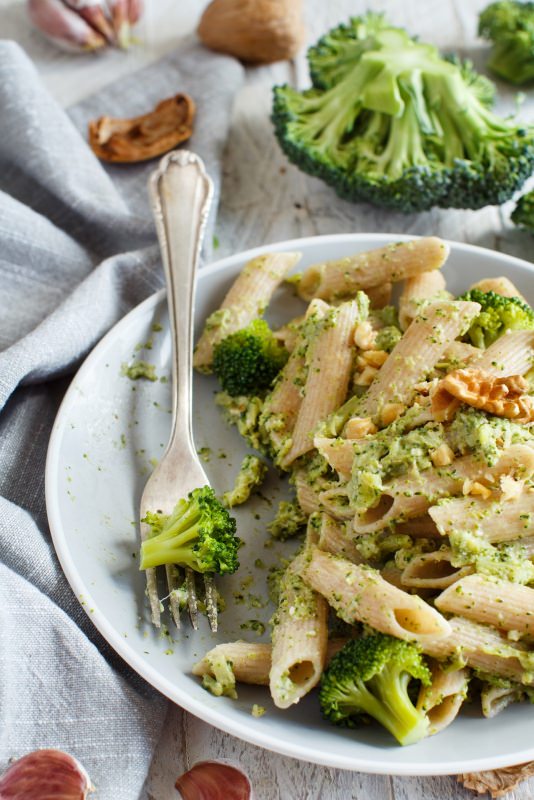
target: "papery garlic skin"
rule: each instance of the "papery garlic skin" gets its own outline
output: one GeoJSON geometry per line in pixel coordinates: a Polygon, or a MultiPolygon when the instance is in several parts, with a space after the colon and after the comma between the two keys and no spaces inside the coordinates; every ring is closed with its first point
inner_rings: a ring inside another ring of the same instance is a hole
{"type": "Polygon", "coordinates": [[[88,793],[94,791],[90,778],[82,765],[72,756],[62,751],[47,749],[32,752],[15,761],[0,778],[0,800],[48,800],[52,797],[56,800],[86,800],[88,793]]]}
{"type": "Polygon", "coordinates": [[[94,51],[103,48],[106,44],[105,38],[95,30],[77,13],[69,8],[60,0],[28,0],[28,11],[30,19],[36,28],[55,44],[62,49],[72,52],[94,51]]]}
{"type": "Polygon", "coordinates": [[[129,16],[128,0],[108,0],[113,22],[113,27],[117,43],[122,49],[127,49],[131,42],[131,26],[129,16]]]}
{"type": "Polygon", "coordinates": [[[203,761],[196,764],[187,772],[180,776],[177,780],[175,786],[183,800],[254,800],[251,784],[247,776],[237,767],[223,761],[203,761]]]}
{"type": "Polygon", "coordinates": [[[133,25],[138,22],[143,12],[144,8],[143,0],[127,0],[128,4],[128,16],[130,24],[133,25]]]}
{"type": "Polygon", "coordinates": [[[63,0],[64,3],[75,11],[94,29],[103,36],[106,41],[112,45],[115,41],[115,34],[111,19],[108,15],[108,9],[105,0],[63,0]]]}

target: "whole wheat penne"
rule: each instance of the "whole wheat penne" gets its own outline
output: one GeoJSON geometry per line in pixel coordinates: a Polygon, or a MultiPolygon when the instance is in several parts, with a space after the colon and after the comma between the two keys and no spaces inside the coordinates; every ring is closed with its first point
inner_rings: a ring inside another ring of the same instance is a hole
{"type": "Polygon", "coordinates": [[[317,515],[318,547],[322,550],[330,553],[334,555],[338,555],[356,564],[364,563],[364,559],[356,548],[352,536],[347,527],[342,521],[336,520],[326,513],[322,512],[317,515]]]}
{"type": "Polygon", "coordinates": [[[506,501],[469,496],[450,500],[445,504],[431,507],[428,512],[434,520],[441,535],[448,535],[457,529],[482,536],[488,543],[499,543],[517,540],[532,534],[534,523],[534,492],[522,493],[515,501],[506,501]]]}
{"type": "Polygon", "coordinates": [[[376,417],[386,403],[395,402],[409,405],[416,394],[415,384],[423,380],[440,359],[450,343],[463,332],[480,309],[480,304],[461,301],[442,301],[430,305],[414,319],[379,371],[362,401],[360,409],[360,417],[376,417]]]}
{"type": "Polygon", "coordinates": [[[195,368],[204,372],[210,372],[212,363],[214,346],[226,336],[246,326],[256,318],[261,317],[275,290],[289,271],[300,260],[301,254],[296,252],[262,254],[248,262],[238,276],[226,295],[219,309],[208,317],[202,334],[195,348],[192,362],[195,368]]]}
{"type": "Polygon", "coordinates": [[[534,653],[527,651],[512,643],[496,629],[461,617],[453,617],[448,620],[451,630],[450,636],[433,641],[426,641],[422,646],[425,653],[439,660],[447,660],[458,658],[472,668],[530,685],[534,683],[534,653]]]}
{"type": "Polygon", "coordinates": [[[292,446],[281,462],[282,468],[288,468],[295,459],[313,449],[313,432],[317,425],[342,404],[346,396],[351,374],[354,352],[353,333],[355,325],[359,318],[359,308],[356,302],[350,301],[330,310],[322,320],[322,326],[310,344],[306,358],[308,369],[301,403],[292,436],[292,446]]]}
{"type": "Polygon", "coordinates": [[[269,682],[271,695],[276,706],[280,708],[287,708],[296,703],[319,682],[325,664],[328,633],[328,606],[324,598],[305,583],[299,573],[300,560],[306,557],[307,551],[318,538],[314,517],[310,519],[307,529],[305,551],[290,564],[281,578],[278,607],[271,621],[272,659],[269,682]]]}
{"type": "Polygon", "coordinates": [[[485,278],[471,285],[469,290],[476,289],[485,292],[492,291],[506,297],[518,297],[526,302],[524,298],[512,282],[505,276],[494,278],[485,278]]]}
{"type": "Polygon", "coordinates": [[[298,285],[299,294],[307,301],[316,296],[326,300],[354,296],[358,290],[378,286],[384,283],[399,281],[422,272],[438,269],[443,265],[449,253],[449,246],[437,237],[427,237],[405,242],[398,242],[384,247],[310,267],[304,272],[298,285]]]}
{"type": "Polygon", "coordinates": [[[509,331],[504,334],[486,349],[479,358],[473,360],[470,365],[501,377],[518,374],[523,375],[531,369],[534,362],[534,331],[509,331]]]}
{"type": "MultiPolygon", "coordinates": [[[[236,682],[248,684],[268,686],[272,660],[272,645],[268,643],[250,643],[242,641],[233,642],[220,644],[213,648],[198,662],[192,667],[192,674],[201,677],[207,674],[213,676],[213,664],[224,658],[231,666],[236,682]]],[[[326,666],[332,658],[347,642],[347,638],[338,638],[327,641],[326,666]]]]}
{"type": "Polygon", "coordinates": [[[488,718],[492,718],[501,712],[512,703],[522,701],[524,693],[522,686],[516,683],[512,683],[509,685],[501,685],[486,684],[481,691],[481,707],[484,717],[488,718]]]}
{"type": "Polygon", "coordinates": [[[490,576],[474,574],[462,578],[442,592],[435,600],[435,605],[439,610],[491,625],[500,629],[516,631],[530,635],[534,634],[534,589],[490,576]]]}
{"type": "Polygon", "coordinates": [[[402,534],[407,534],[416,538],[439,538],[440,534],[434,522],[430,516],[427,514],[422,516],[411,519],[405,522],[399,523],[395,526],[395,533],[402,534]]]}
{"type": "Polygon", "coordinates": [[[380,309],[390,304],[391,303],[392,289],[392,285],[389,281],[372,287],[367,287],[366,292],[369,298],[371,309],[380,309]]]}
{"type": "Polygon", "coordinates": [[[476,359],[480,358],[481,354],[480,348],[478,348],[466,342],[459,341],[455,340],[449,344],[444,353],[443,357],[446,361],[451,362],[459,367],[462,367],[470,364],[476,359]]]}
{"type": "Polygon", "coordinates": [[[445,589],[472,572],[472,567],[454,567],[451,563],[452,552],[447,549],[422,554],[411,559],[409,563],[402,571],[401,582],[403,586],[413,588],[445,589]]]}
{"type": "Polygon", "coordinates": [[[466,668],[444,671],[438,662],[432,662],[431,667],[432,683],[428,686],[421,686],[417,703],[417,709],[426,714],[429,720],[429,735],[434,735],[444,729],[454,721],[467,695],[469,679],[469,672],[466,668]]]}
{"type": "Polygon", "coordinates": [[[445,279],[440,271],[435,270],[428,272],[424,272],[420,274],[406,279],[399,300],[399,318],[400,326],[403,331],[407,329],[409,325],[418,314],[421,308],[422,303],[429,300],[445,290],[445,279]]]}
{"type": "Polygon", "coordinates": [[[376,569],[354,564],[346,559],[331,555],[313,546],[308,556],[301,563],[301,576],[311,587],[322,594],[343,620],[351,624],[357,621],[367,623],[377,630],[405,640],[424,642],[435,638],[446,637],[450,634],[450,627],[447,621],[434,609],[417,596],[406,593],[386,581],[376,569]]]}
{"type": "MultiPolygon", "coordinates": [[[[263,414],[270,437],[277,452],[283,447],[284,440],[293,431],[302,402],[303,386],[306,374],[305,360],[307,344],[305,328],[303,324],[298,335],[296,344],[289,358],[277,379],[273,389],[264,401],[263,414]]],[[[306,320],[319,320],[325,316],[330,307],[321,300],[314,300],[310,305],[306,314],[306,320]]]]}

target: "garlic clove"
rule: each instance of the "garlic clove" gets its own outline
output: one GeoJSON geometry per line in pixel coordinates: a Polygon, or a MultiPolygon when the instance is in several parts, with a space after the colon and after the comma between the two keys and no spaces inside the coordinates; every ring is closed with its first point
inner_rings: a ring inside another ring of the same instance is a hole
{"type": "Polygon", "coordinates": [[[14,762],[0,778],[0,800],[56,800],[84,800],[94,788],[83,766],[73,756],[58,750],[36,750],[14,762]]]}
{"type": "Polygon", "coordinates": [[[104,37],[90,26],[81,16],[67,6],[60,0],[28,0],[28,11],[30,19],[36,28],[60,48],[71,52],[90,51],[98,50],[106,45],[106,41],[104,37]]]}
{"type": "Polygon", "coordinates": [[[187,772],[180,776],[177,780],[175,786],[181,796],[182,800],[253,800],[252,788],[248,777],[237,768],[223,762],[205,761],[196,764],[187,772]]]}
{"type": "Polygon", "coordinates": [[[190,138],[193,130],[193,123],[195,112],[195,103],[187,94],[179,94],[160,102],[152,112],[141,116],[129,119],[118,119],[105,116],[89,122],[89,143],[94,153],[102,160],[119,163],[136,162],[147,160],[163,154],[190,138]]]}
{"type": "Polygon", "coordinates": [[[68,6],[87,22],[90,26],[103,36],[106,41],[112,45],[115,41],[115,32],[111,20],[107,15],[107,9],[102,0],[62,0],[68,6]]]}
{"type": "Polygon", "coordinates": [[[120,48],[127,49],[131,43],[131,28],[129,16],[129,11],[128,0],[109,0],[109,5],[112,17],[115,37],[120,48]]]}
{"type": "Polygon", "coordinates": [[[143,12],[143,0],[128,0],[128,18],[131,25],[136,24],[139,20],[143,12]]]}

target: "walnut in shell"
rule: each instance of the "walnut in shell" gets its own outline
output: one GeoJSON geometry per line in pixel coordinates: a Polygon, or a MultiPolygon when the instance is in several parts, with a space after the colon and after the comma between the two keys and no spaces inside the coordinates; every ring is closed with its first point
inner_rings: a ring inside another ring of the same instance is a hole
{"type": "Polygon", "coordinates": [[[302,20],[302,0],[213,0],[204,11],[197,29],[198,36],[204,45],[214,50],[232,55],[243,61],[253,63],[267,63],[291,58],[295,55],[302,43],[304,35],[304,28],[302,20]]]}
{"type": "Polygon", "coordinates": [[[129,119],[120,119],[104,116],[89,123],[89,143],[93,151],[100,159],[111,162],[124,163],[140,162],[162,155],[188,139],[192,136],[195,105],[191,97],[186,94],[178,94],[160,102],[151,113],[129,119]]]}

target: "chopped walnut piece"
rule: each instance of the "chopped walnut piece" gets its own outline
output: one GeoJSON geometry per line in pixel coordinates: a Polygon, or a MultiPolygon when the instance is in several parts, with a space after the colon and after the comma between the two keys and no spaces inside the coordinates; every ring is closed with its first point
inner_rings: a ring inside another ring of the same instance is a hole
{"type": "Polygon", "coordinates": [[[464,496],[470,495],[475,496],[479,496],[484,499],[488,499],[491,495],[491,491],[488,487],[477,481],[473,481],[469,479],[465,479],[462,488],[462,492],[464,496]]]}
{"type": "Polygon", "coordinates": [[[390,424],[394,421],[406,410],[406,406],[401,403],[386,403],[383,407],[380,415],[382,424],[386,426],[390,424]]]}
{"type": "Polygon", "coordinates": [[[455,457],[454,452],[447,443],[443,442],[440,446],[430,453],[430,457],[434,466],[439,467],[447,466],[451,464],[455,457]]]}
{"type": "Polygon", "coordinates": [[[373,349],[376,338],[376,331],[374,331],[369,321],[365,321],[357,324],[354,334],[354,342],[356,346],[363,350],[369,350],[373,349]]]}
{"type": "Polygon", "coordinates": [[[498,377],[480,369],[459,369],[450,373],[439,382],[432,396],[432,410],[437,420],[449,420],[461,402],[495,415],[511,419],[520,423],[528,423],[534,421],[534,401],[526,392],[529,383],[520,375],[498,377]]]}
{"type": "Polygon", "coordinates": [[[186,94],[178,94],[160,102],[151,113],[129,119],[121,119],[104,116],[89,122],[89,143],[94,153],[104,161],[130,163],[144,161],[161,155],[174,148],[192,136],[195,111],[194,101],[186,94]]]}
{"type": "Polygon", "coordinates": [[[377,368],[370,366],[366,366],[362,372],[354,379],[354,384],[358,386],[369,386],[372,382],[378,372],[377,368]]]}
{"type": "Polygon", "coordinates": [[[367,350],[363,353],[362,357],[365,361],[367,363],[374,367],[379,367],[384,364],[388,357],[388,353],[383,350],[367,350]]]}
{"type": "Polygon", "coordinates": [[[347,421],[344,430],[344,436],[349,439],[359,439],[369,434],[373,434],[377,432],[377,428],[372,421],[370,417],[353,417],[347,421]]]}
{"type": "Polygon", "coordinates": [[[518,499],[524,491],[525,486],[524,481],[516,479],[510,475],[502,475],[500,478],[500,486],[502,493],[502,499],[506,501],[512,501],[518,499]]]}
{"type": "Polygon", "coordinates": [[[516,766],[489,771],[462,774],[457,776],[458,781],[467,788],[479,794],[484,794],[489,793],[492,798],[498,798],[506,795],[518,786],[520,782],[534,776],[534,762],[528,762],[528,763],[516,766]]]}

